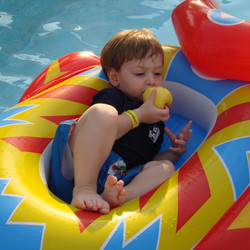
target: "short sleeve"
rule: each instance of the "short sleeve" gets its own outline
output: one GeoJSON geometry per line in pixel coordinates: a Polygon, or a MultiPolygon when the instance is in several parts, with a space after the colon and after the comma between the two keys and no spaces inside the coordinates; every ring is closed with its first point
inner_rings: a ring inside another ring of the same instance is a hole
{"type": "Polygon", "coordinates": [[[93,105],[99,103],[103,103],[108,104],[114,107],[118,112],[120,114],[125,110],[138,107],[140,105],[137,101],[131,100],[127,97],[125,96],[121,90],[114,88],[106,88],[108,89],[104,89],[97,93],[93,98],[91,105],[93,105]]]}

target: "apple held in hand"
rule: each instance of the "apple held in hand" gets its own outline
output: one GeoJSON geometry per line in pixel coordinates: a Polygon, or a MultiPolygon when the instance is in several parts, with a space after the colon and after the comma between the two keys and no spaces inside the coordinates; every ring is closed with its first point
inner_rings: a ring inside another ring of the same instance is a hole
{"type": "Polygon", "coordinates": [[[161,86],[153,88],[154,87],[148,87],[143,94],[143,102],[145,102],[148,98],[153,90],[154,89],[158,90],[157,91],[154,101],[154,105],[159,108],[163,109],[167,104],[169,108],[171,106],[172,102],[173,99],[171,94],[168,90],[163,87],[159,87],[161,86]]]}

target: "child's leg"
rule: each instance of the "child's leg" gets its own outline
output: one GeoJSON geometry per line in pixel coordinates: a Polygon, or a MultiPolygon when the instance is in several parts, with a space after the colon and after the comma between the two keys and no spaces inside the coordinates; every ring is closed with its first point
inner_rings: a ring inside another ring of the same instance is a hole
{"type": "Polygon", "coordinates": [[[166,160],[162,160],[164,161],[152,161],[145,164],[142,170],[128,185],[123,188],[125,188],[126,196],[124,202],[127,202],[134,199],[135,198],[144,194],[163,182],[173,175],[172,174],[175,172],[175,168],[171,161],[166,160]]]}
{"type": "Polygon", "coordinates": [[[117,132],[117,122],[118,114],[115,108],[109,105],[101,104],[96,104],[89,108],[79,120],[72,132],[69,139],[69,144],[73,154],[74,160],[74,179],[75,185],[73,193],[72,205],[79,208],[96,211],[103,213],[108,213],[110,208],[108,203],[97,194],[97,178],[101,167],[107,158],[112,148],[117,132]]]}

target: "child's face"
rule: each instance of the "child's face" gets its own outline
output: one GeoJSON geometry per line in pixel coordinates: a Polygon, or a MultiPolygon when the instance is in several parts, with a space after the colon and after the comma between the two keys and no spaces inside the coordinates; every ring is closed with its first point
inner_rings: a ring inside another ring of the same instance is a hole
{"type": "Polygon", "coordinates": [[[162,78],[163,60],[162,55],[156,55],[151,57],[149,53],[146,57],[141,60],[131,60],[123,63],[120,70],[118,72],[113,69],[113,77],[111,72],[109,77],[112,84],[119,89],[129,96],[137,99],[142,100],[142,95],[144,91],[145,91],[147,87],[154,87],[161,86],[162,82],[162,78]]]}

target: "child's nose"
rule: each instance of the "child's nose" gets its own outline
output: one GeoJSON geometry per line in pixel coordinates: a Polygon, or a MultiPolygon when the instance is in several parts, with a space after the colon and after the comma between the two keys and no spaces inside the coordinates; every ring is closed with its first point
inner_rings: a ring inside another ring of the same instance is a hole
{"type": "Polygon", "coordinates": [[[153,87],[155,86],[155,78],[153,74],[152,73],[148,73],[147,76],[147,85],[153,87]]]}
{"type": "Polygon", "coordinates": [[[148,86],[153,87],[155,86],[155,83],[151,81],[147,83],[148,86]]]}

